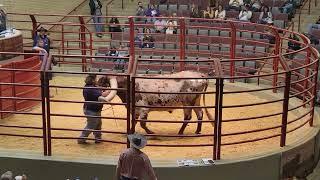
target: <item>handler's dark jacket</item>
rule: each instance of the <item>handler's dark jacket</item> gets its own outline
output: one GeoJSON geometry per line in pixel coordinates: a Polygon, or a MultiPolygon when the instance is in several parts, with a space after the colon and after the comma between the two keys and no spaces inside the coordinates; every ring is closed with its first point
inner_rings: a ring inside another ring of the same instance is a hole
{"type": "MultiPolygon", "coordinates": [[[[83,89],[83,96],[85,100],[86,101],[98,101],[98,97],[102,95],[102,91],[100,89],[96,88],[91,88],[89,89],[83,89]]],[[[84,103],[84,107],[82,107],[86,110],[88,110],[96,112],[100,112],[102,110],[103,106],[104,105],[100,103],[89,102],[85,102],[87,103],[84,103]]],[[[89,85],[84,86],[87,87],[93,87],[95,86],[89,85]]]]}

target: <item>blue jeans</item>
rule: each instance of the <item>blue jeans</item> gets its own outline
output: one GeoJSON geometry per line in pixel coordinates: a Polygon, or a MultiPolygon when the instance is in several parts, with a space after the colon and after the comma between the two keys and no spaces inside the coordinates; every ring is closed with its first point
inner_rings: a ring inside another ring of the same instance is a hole
{"type": "MultiPolygon", "coordinates": [[[[87,116],[100,116],[98,117],[87,117],[87,123],[85,127],[80,136],[82,138],[88,137],[91,133],[92,131],[89,130],[101,130],[102,123],[101,116],[101,111],[97,112],[96,112],[89,110],[85,110],[84,108],[84,114],[87,116]]],[[[96,139],[101,139],[101,132],[93,132],[93,136],[94,135],[96,139]]],[[[83,142],[86,140],[84,139],[80,139],[78,140],[83,142]]]]}
{"type": "Polygon", "coordinates": [[[95,28],[97,33],[103,32],[103,24],[96,24],[98,23],[102,23],[102,17],[97,17],[102,15],[101,10],[97,10],[95,13],[95,16],[93,16],[93,21],[95,24],[95,28]]]}

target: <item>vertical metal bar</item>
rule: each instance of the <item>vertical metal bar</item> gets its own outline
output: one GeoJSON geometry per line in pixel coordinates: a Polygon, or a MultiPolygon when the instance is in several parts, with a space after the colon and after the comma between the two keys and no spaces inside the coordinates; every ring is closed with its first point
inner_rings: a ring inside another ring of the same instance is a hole
{"type": "MultiPolygon", "coordinates": [[[[80,32],[81,48],[81,54],[84,56],[86,55],[86,43],[85,30],[86,32],[85,28],[85,24],[84,20],[82,16],[79,16],[79,21],[81,25],[80,28],[80,32]]],[[[87,66],[86,57],[84,57],[82,59],[82,71],[85,72],[87,71],[87,66]]]]}
{"type": "MultiPolygon", "coordinates": [[[[314,60],[317,61],[317,62],[314,67],[315,69],[314,68],[315,73],[314,82],[313,95],[314,95],[313,99],[312,108],[311,115],[312,117],[309,123],[310,126],[313,126],[313,122],[315,107],[316,99],[317,95],[318,79],[318,75],[319,63],[319,59],[317,58],[314,60]]],[[[309,48],[313,48],[310,46],[309,44],[309,48]]]]}
{"type": "MultiPolygon", "coordinates": [[[[3,104],[4,102],[3,103],[4,99],[0,99],[0,111],[2,111],[4,110],[2,106],[2,102],[3,104]]],[[[2,87],[4,86],[0,85],[0,97],[2,97],[2,87]]],[[[0,113],[0,119],[4,118],[4,114],[1,112],[0,113]]],[[[1,74],[1,69],[0,72],[1,74]]]]}
{"type": "Polygon", "coordinates": [[[131,101],[132,102],[131,105],[132,125],[131,123],[132,127],[130,131],[130,134],[133,134],[135,131],[136,119],[135,110],[136,106],[135,108],[135,101],[136,103],[135,98],[135,77],[132,77],[131,80],[132,84],[131,85],[131,93],[132,91],[131,98],[132,98],[131,101]]]}
{"type": "MultiPolygon", "coordinates": [[[[16,66],[14,61],[12,64],[12,67],[13,71],[11,71],[12,75],[12,83],[16,83],[15,80],[16,82],[16,76],[15,78],[16,70],[15,72],[16,66]]],[[[13,84],[12,87],[12,96],[16,98],[17,97],[16,90],[16,86],[13,84]]],[[[17,111],[17,99],[14,99],[13,102],[13,107],[14,111],[17,111]]]]}
{"type": "Polygon", "coordinates": [[[46,86],[45,78],[45,74],[43,70],[42,69],[40,73],[41,87],[41,94],[42,116],[42,121],[43,141],[43,145],[44,155],[47,156],[48,154],[47,136],[47,132],[46,115],[46,100],[45,96],[46,96],[45,92],[46,86]]]}
{"type": "MultiPolygon", "coordinates": [[[[234,60],[236,56],[236,28],[233,22],[229,22],[230,26],[231,39],[230,50],[230,60],[231,58],[230,65],[230,76],[233,77],[235,76],[235,64],[234,60]]],[[[234,79],[230,79],[231,81],[229,82],[234,82],[234,79]]]]}
{"type": "Polygon", "coordinates": [[[286,72],[285,83],[284,96],[283,107],[282,122],[281,131],[280,146],[282,147],[286,145],[286,141],[287,127],[288,115],[289,99],[290,91],[291,75],[291,71],[287,71],[289,72],[286,72]]]}
{"type": "MultiPolygon", "coordinates": [[[[61,39],[62,43],[61,41],[62,54],[65,54],[65,40],[64,29],[64,25],[62,22],[61,27],[61,39]]],[[[63,57],[62,60],[63,61],[66,59],[63,57]]]]}
{"type": "Polygon", "coordinates": [[[51,156],[52,154],[52,147],[51,130],[51,120],[50,99],[50,86],[48,77],[48,73],[49,72],[45,71],[44,79],[44,86],[45,96],[47,100],[46,102],[46,106],[47,122],[47,136],[48,152],[48,156],[51,156]]]}
{"type": "Polygon", "coordinates": [[[216,119],[218,127],[217,133],[218,131],[217,138],[217,150],[216,152],[217,160],[220,160],[221,156],[221,147],[222,141],[221,143],[222,135],[222,118],[223,102],[223,92],[224,80],[222,77],[220,80],[219,87],[219,103],[218,108],[219,106],[219,112],[218,119],[216,119]]]}
{"type": "Polygon", "coordinates": [[[121,4],[122,8],[123,10],[124,8],[124,1],[122,0],[121,4]]]}
{"type": "Polygon", "coordinates": [[[185,42],[186,34],[186,25],[185,18],[181,18],[179,21],[180,25],[180,71],[185,70],[185,54],[186,40],[185,42]]]}
{"type": "Polygon", "coordinates": [[[135,45],[134,43],[135,31],[134,18],[133,17],[129,17],[129,20],[130,34],[129,38],[130,42],[129,41],[130,48],[130,52],[129,50],[130,55],[130,59],[128,67],[128,73],[130,74],[132,71],[133,65],[135,61],[135,45]]]}
{"type": "Polygon", "coordinates": [[[310,16],[311,8],[311,0],[309,0],[309,4],[307,5],[309,5],[308,9],[308,13],[310,16]]]}
{"type": "MultiPolygon", "coordinates": [[[[275,44],[274,49],[275,47],[274,53],[275,55],[279,55],[280,51],[281,44],[280,39],[281,41],[279,34],[277,30],[272,27],[270,27],[273,32],[273,33],[275,37],[275,44]]],[[[279,56],[278,56],[274,58],[273,59],[273,71],[274,73],[278,73],[279,65],[279,56]]],[[[273,92],[276,93],[277,91],[278,90],[274,88],[277,86],[278,80],[278,74],[276,74],[273,76],[273,80],[272,85],[274,87],[273,92]]]]}
{"type": "MultiPolygon", "coordinates": [[[[126,96],[127,102],[126,106],[127,112],[127,134],[130,134],[131,129],[130,116],[131,106],[130,108],[131,104],[131,95],[130,93],[131,91],[130,76],[129,74],[127,77],[126,75],[127,81],[127,90],[126,94],[127,92],[126,96]]],[[[130,143],[127,137],[127,148],[131,147],[130,146],[130,143]]]]}
{"type": "Polygon", "coordinates": [[[218,132],[218,127],[219,105],[219,100],[220,94],[219,96],[220,90],[219,91],[220,85],[220,79],[216,79],[216,85],[215,83],[216,87],[215,100],[215,113],[214,128],[214,132],[213,143],[214,141],[213,148],[213,159],[216,160],[217,160],[217,151],[218,141],[217,143],[218,139],[217,140],[218,132]]]}
{"type": "MultiPolygon", "coordinates": [[[[310,64],[310,60],[311,56],[310,48],[308,48],[307,51],[307,56],[305,60],[305,64],[310,64]]],[[[309,78],[308,78],[304,80],[304,89],[307,89],[308,87],[308,82],[309,78]]],[[[305,78],[309,76],[309,67],[305,67],[305,78]]],[[[306,91],[303,95],[303,103],[307,102],[306,101],[306,96],[308,95],[308,91],[306,91]]],[[[305,105],[302,107],[306,107],[305,105]]]]}

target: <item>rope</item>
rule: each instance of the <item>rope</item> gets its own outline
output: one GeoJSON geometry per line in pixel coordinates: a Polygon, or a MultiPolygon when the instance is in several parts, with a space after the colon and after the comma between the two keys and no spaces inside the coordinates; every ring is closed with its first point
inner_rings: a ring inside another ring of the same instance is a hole
{"type": "MultiPolygon", "coordinates": [[[[109,105],[111,106],[109,107],[101,110],[104,111],[105,111],[111,108],[113,115],[113,117],[115,117],[114,108],[113,110],[113,105],[109,105]]],[[[116,119],[114,119],[117,129],[118,128],[118,124],[116,119]]]]}

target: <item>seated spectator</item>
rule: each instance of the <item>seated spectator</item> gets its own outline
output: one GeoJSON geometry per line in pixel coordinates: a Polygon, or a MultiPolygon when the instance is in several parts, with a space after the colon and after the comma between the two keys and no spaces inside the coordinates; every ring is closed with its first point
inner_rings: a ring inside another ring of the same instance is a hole
{"type": "Polygon", "coordinates": [[[109,26],[109,32],[121,32],[121,29],[119,25],[118,26],[119,22],[118,18],[114,17],[112,17],[109,22],[110,23],[109,26]]]}
{"type": "Polygon", "coordinates": [[[173,13],[171,17],[173,19],[169,19],[167,22],[168,25],[170,21],[171,22],[173,23],[174,32],[172,33],[177,34],[178,26],[178,24],[177,19],[174,18],[177,18],[177,14],[175,13],[173,13]]]}
{"type": "Polygon", "coordinates": [[[157,33],[165,33],[166,28],[167,24],[165,20],[162,18],[161,19],[159,18],[154,22],[155,30],[157,33]]]}
{"type": "Polygon", "coordinates": [[[294,1],[292,0],[287,0],[282,7],[279,8],[282,13],[287,13],[289,15],[289,19],[293,18],[295,11],[294,6],[295,8],[294,3],[294,1]]]}
{"type": "Polygon", "coordinates": [[[137,46],[141,48],[142,46],[143,39],[144,37],[141,33],[139,29],[136,29],[135,32],[135,39],[134,37],[135,46],[137,46]]]}
{"type": "Polygon", "coordinates": [[[13,180],[13,173],[10,171],[9,171],[5,172],[5,173],[1,175],[0,180],[13,180]]]}
{"type": "Polygon", "coordinates": [[[272,25],[273,23],[273,19],[272,14],[269,9],[269,7],[265,6],[262,7],[262,12],[260,14],[259,19],[259,23],[263,24],[267,24],[272,25]]]}
{"type": "Polygon", "coordinates": [[[208,5],[206,10],[203,10],[203,12],[202,17],[205,18],[209,19],[213,19],[215,14],[214,13],[213,8],[212,8],[209,6],[208,5]]]}
{"type": "Polygon", "coordinates": [[[160,14],[158,10],[157,10],[153,4],[152,3],[146,12],[145,11],[145,16],[150,17],[152,17],[149,22],[153,22],[155,21],[155,17],[158,17],[160,14]]]}
{"type": "MultiPolygon", "coordinates": [[[[143,6],[141,0],[140,2],[139,0],[138,5],[136,12],[136,16],[144,16],[145,14],[145,10],[143,6]]],[[[136,21],[141,21],[141,18],[136,18],[136,21]]]]}
{"type": "Polygon", "coordinates": [[[244,5],[243,0],[231,0],[229,1],[229,5],[228,9],[233,9],[239,11],[241,10],[241,6],[243,6],[244,5]]]}
{"type": "Polygon", "coordinates": [[[197,6],[196,8],[196,5],[193,3],[191,7],[191,11],[190,16],[192,18],[199,18],[200,16],[199,10],[197,6]]]}
{"type": "Polygon", "coordinates": [[[174,26],[172,21],[170,20],[167,25],[166,34],[174,34],[175,32],[174,26]]]}
{"type": "Polygon", "coordinates": [[[215,18],[218,19],[222,20],[226,19],[226,12],[223,7],[222,5],[218,5],[218,8],[215,12],[215,18]]]}
{"type": "MultiPolygon", "coordinates": [[[[129,57],[129,52],[128,52],[129,50],[127,46],[121,45],[120,46],[118,53],[118,57],[129,57]]],[[[115,63],[116,63],[115,69],[122,70],[124,70],[126,60],[124,59],[117,59],[115,63]]]]}
{"type": "Polygon", "coordinates": [[[154,39],[151,35],[151,30],[149,28],[145,28],[144,31],[144,35],[142,48],[153,48],[154,46],[154,39]]]}
{"type": "Polygon", "coordinates": [[[252,13],[249,9],[248,11],[248,6],[242,6],[242,10],[240,12],[238,17],[240,21],[250,21],[250,20],[252,16],[252,13]]]}
{"type": "Polygon", "coordinates": [[[261,11],[260,10],[262,6],[261,0],[252,0],[251,3],[251,9],[254,13],[255,12],[261,11]]]}

